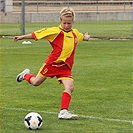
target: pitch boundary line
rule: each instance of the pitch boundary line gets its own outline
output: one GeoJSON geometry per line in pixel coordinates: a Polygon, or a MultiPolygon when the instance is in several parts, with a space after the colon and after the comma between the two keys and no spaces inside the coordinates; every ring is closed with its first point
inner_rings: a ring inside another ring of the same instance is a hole
{"type": "MultiPolygon", "coordinates": [[[[41,46],[38,44],[38,46],[35,44],[35,45],[32,45],[32,44],[22,44],[22,45],[25,45],[25,46],[21,46],[21,43],[19,47],[8,47],[8,48],[3,48],[4,51],[6,49],[6,50],[10,50],[10,49],[27,49],[27,48],[42,48],[42,47],[50,47],[50,45],[47,44],[44,44],[43,46],[42,45],[41,46]],[[30,45],[30,46],[29,45],[30,45]],[[32,46],[31,46],[32,45],[32,46]],[[35,46],[36,45],[36,46],[35,46]]],[[[19,45],[19,44],[18,44],[19,45]]]]}
{"type": "MultiPolygon", "coordinates": [[[[107,118],[101,117],[93,116],[79,115],[79,118],[92,119],[100,120],[109,121],[119,122],[128,123],[132,123],[133,125],[133,121],[127,120],[115,119],[111,118],[107,118]]],[[[56,115],[59,113],[55,112],[51,112],[45,111],[35,110],[20,108],[14,108],[4,107],[0,107],[1,109],[10,110],[23,111],[34,112],[38,112],[42,113],[40,112],[47,114],[56,114],[56,115]]]]}

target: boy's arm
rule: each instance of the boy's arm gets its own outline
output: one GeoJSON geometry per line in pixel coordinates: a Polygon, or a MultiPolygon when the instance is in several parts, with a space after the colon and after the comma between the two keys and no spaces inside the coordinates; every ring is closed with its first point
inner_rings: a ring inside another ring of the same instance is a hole
{"type": "Polygon", "coordinates": [[[82,40],[89,41],[90,39],[90,34],[89,36],[87,31],[84,35],[84,39],[82,40]]]}
{"type": "Polygon", "coordinates": [[[32,34],[25,34],[27,35],[15,36],[13,38],[15,42],[19,40],[28,39],[33,39],[33,38],[32,34]]]}

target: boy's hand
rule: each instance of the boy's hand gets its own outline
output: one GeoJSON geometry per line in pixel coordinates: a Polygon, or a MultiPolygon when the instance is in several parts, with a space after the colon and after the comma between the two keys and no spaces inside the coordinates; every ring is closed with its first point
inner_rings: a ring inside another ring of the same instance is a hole
{"type": "Polygon", "coordinates": [[[84,40],[89,41],[90,39],[90,34],[89,36],[87,31],[84,35],[84,40]]]}
{"type": "Polygon", "coordinates": [[[34,39],[34,36],[33,38],[32,33],[28,34],[19,36],[14,36],[13,38],[15,42],[19,40],[28,39],[34,39]]]}
{"type": "Polygon", "coordinates": [[[21,36],[14,36],[13,39],[15,42],[19,40],[22,40],[24,38],[21,36]]]}

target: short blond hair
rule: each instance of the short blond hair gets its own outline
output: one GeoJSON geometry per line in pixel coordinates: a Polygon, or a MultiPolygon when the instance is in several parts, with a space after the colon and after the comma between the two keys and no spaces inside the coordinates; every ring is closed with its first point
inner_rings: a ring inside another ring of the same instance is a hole
{"type": "Polygon", "coordinates": [[[72,18],[74,21],[75,13],[72,7],[64,7],[60,12],[60,18],[61,20],[63,16],[68,17],[72,17],[72,18]]]}

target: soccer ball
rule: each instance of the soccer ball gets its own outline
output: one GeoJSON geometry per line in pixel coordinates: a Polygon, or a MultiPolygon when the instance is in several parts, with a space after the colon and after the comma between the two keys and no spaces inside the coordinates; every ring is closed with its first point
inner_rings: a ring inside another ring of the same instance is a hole
{"type": "Polygon", "coordinates": [[[41,115],[35,112],[30,112],[32,113],[29,113],[25,116],[24,121],[25,126],[29,129],[34,130],[39,129],[42,125],[43,121],[42,123],[42,119],[41,115]]]}

